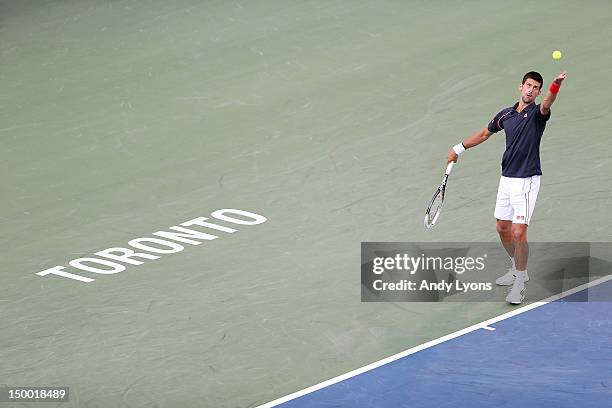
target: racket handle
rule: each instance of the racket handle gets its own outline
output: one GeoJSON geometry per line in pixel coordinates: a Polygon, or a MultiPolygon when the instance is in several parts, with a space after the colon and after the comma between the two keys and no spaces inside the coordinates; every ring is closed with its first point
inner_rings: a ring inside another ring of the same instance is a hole
{"type": "Polygon", "coordinates": [[[445,173],[447,175],[449,175],[450,174],[455,163],[456,162],[452,162],[448,163],[445,173]]]}

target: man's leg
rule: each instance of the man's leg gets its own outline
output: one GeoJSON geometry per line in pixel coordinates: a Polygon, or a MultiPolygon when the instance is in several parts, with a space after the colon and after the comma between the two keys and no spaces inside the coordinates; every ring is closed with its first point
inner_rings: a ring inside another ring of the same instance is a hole
{"type": "Polygon", "coordinates": [[[503,220],[497,219],[496,228],[500,238],[500,240],[509,257],[508,271],[505,274],[496,279],[495,283],[498,285],[505,286],[511,285],[514,283],[516,274],[514,257],[516,252],[515,247],[514,239],[512,235],[512,221],[508,220],[503,220]]]}
{"type": "Polygon", "coordinates": [[[517,271],[525,271],[527,267],[528,256],[529,252],[527,240],[527,224],[511,224],[511,236],[513,240],[514,250],[515,265],[517,271]]]}
{"type": "Polygon", "coordinates": [[[516,304],[521,304],[525,296],[525,284],[529,279],[527,273],[528,250],[527,235],[527,224],[512,223],[511,232],[513,239],[515,250],[515,261],[516,269],[514,272],[515,279],[512,287],[506,299],[509,303],[516,304]]]}
{"type": "MultiPolygon", "coordinates": [[[[510,233],[512,240],[512,245],[506,245],[507,235],[506,225],[498,225],[498,230],[507,252],[513,251],[515,269],[510,271],[495,282],[500,285],[513,285],[511,290],[506,299],[511,304],[520,304],[525,296],[525,284],[529,279],[527,272],[527,264],[529,252],[527,240],[527,228],[532,216],[539,190],[540,176],[535,175],[528,178],[518,178],[510,179],[502,177],[500,184],[500,192],[502,186],[507,187],[508,201],[512,214],[511,218],[510,233]]],[[[499,220],[508,219],[506,211],[498,211],[505,216],[495,217],[499,220]]],[[[498,191],[498,206],[500,196],[498,191]]]]}
{"type": "Polygon", "coordinates": [[[514,241],[511,229],[512,225],[512,221],[508,220],[503,220],[497,219],[496,224],[496,228],[500,238],[501,242],[508,254],[510,258],[514,258],[515,250],[514,241]]]}
{"type": "Polygon", "coordinates": [[[511,229],[514,212],[513,208],[510,202],[510,194],[513,180],[502,176],[500,179],[497,195],[494,216],[496,219],[496,227],[500,240],[506,251],[509,257],[507,272],[495,280],[496,285],[507,286],[512,285],[515,279],[514,273],[515,269],[514,264],[514,255],[515,249],[511,229]]]}
{"type": "Polygon", "coordinates": [[[513,240],[516,270],[520,272],[527,270],[527,264],[529,252],[527,240],[527,229],[533,214],[539,190],[540,182],[540,176],[536,175],[522,180],[522,187],[511,194],[510,203],[514,210],[511,227],[511,235],[513,240]]]}

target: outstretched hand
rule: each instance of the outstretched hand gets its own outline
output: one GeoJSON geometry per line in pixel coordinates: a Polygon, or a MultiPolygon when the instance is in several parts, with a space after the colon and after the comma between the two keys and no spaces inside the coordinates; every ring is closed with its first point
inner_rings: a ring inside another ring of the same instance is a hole
{"type": "Polygon", "coordinates": [[[447,159],[447,163],[453,162],[457,162],[458,158],[458,154],[455,152],[453,148],[451,148],[448,153],[447,159]]]}
{"type": "Polygon", "coordinates": [[[565,71],[563,71],[552,81],[556,83],[559,85],[561,85],[565,78],[566,78],[567,74],[565,71]]]}

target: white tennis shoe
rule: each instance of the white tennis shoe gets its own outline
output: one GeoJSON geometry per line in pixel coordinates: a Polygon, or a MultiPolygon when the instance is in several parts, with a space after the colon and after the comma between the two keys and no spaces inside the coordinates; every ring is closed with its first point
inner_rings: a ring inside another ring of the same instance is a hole
{"type": "Polygon", "coordinates": [[[526,288],[525,283],[522,279],[515,279],[514,283],[511,289],[506,298],[506,301],[512,304],[517,304],[515,305],[521,304],[525,297],[526,288]]]}
{"type": "MultiPolygon", "coordinates": [[[[513,284],[514,284],[517,275],[516,274],[516,269],[512,268],[510,268],[507,273],[498,278],[495,282],[497,285],[504,286],[509,286],[513,284]]],[[[525,277],[524,282],[525,282],[529,281],[529,277],[527,273],[525,273],[525,277]]]]}

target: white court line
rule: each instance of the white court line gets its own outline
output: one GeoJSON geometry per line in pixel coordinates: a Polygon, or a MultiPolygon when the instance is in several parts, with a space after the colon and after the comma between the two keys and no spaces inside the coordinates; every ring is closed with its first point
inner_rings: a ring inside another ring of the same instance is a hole
{"type": "Polygon", "coordinates": [[[495,331],[496,329],[492,327],[486,326],[484,326],[481,328],[489,331],[495,331]]]}
{"type": "Polygon", "coordinates": [[[386,358],[312,386],[256,407],[257,408],[270,408],[300,397],[334,384],[356,376],[423,350],[437,345],[461,336],[476,330],[488,327],[493,324],[526,312],[576,293],[585,289],[593,287],[606,282],[612,279],[612,275],[608,275],[540,301],[536,302],[463,329],[406,350],[386,358]]]}

